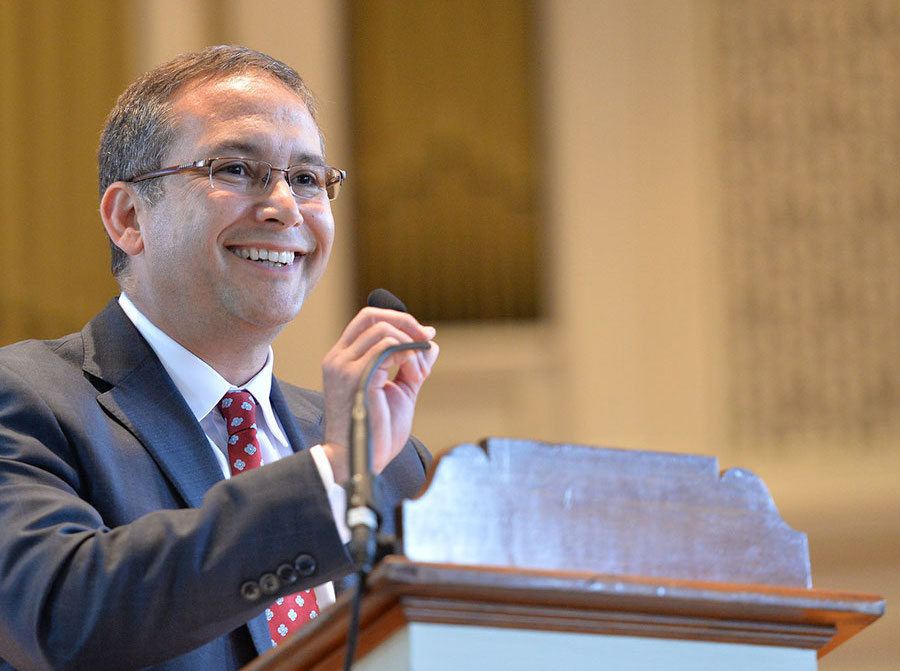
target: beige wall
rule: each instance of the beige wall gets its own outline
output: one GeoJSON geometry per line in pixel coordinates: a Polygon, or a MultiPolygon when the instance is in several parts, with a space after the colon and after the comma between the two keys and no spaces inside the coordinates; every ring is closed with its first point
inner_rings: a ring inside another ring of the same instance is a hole
{"type": "MultiPolygon", "coordinates": [[[[900,498],[894,484],[900,465],[896,447],[863,454],[853,446],[821,452],[818,445],[798,445],[787,451],[737,449],[727,443],[724,415],[726,346],[719,262],[716,108],[711,0],[545,0],[541,2],[540,57],[543,69],[543,141],[551,189],[546,211],[549,319],[531,326],[440,327],[441,359],[420,403],[415,430],[435,450],[492,434],[656,450],[694,452],[719,456],[723,467],[738,465],[752,469],[767,482],[787,522],[810,535],[815,587],[877,592],[900,600],[900,498]]],[[[241,0],[217,3],[160,0],[130,4],[136,71],[184,50],[205,45],[209,36],[225,29],[228,40],[265,50],[297,67],[320,96],[330,161],[353,172],[341,14],[335,3],[293,3],[241,0]],[[210,16],[211,6],[222,10],[228,22],[210,16]]],[[[355,224],[350,198],[337,201],[338,239],[332,263],[320,288],[276,345],[280,375],[299,384],[319,387],[319,361],[352,312],[349,232],[355,224]]],[[[900,650],[898,626],[892,614],[822,661],[821,669],[894,669],[900,650]]]]}

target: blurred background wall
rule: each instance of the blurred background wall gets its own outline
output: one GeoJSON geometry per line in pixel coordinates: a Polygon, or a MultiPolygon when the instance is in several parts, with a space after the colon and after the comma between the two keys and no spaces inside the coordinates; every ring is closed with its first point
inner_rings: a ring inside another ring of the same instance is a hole
{"type": "Polygon", "coordinates": [[[746,466],[765,479],[786,522],[809,534],[815,587],[881,593],[889,598],[887,617],[821,661],[821,669],[888,670],[900,659],[900,620],[890,611],[900,598],[900,263],[900,0],[580,0],[488,1],[482,16],[448,2],[276,2],[268,0],[80,0],[1,0],[0,5],[0,132],[4,156],[0,166],[0,344],[75,331],[115,293],[97,209],[95,153],[103,118],[124,86],[137,74],[182,51],[227,41],[261,49],[295,66],[319,95],[329,161],[351,174],[336,208],[337,246],[324,282],[276,344],[278,374],[297,384],[320,387],[319,361],[356,309],[370,265],[398,266],[420,285],[452,297],[452,278],[507,278],[504,291],[531,292],[532,303],[514,316],[499,312],[437,321],[442,357],[421,399],[414,430],[435,451],[490,435],[716,455],[723,467],[746,466]],[[448,198],[431,197],[424,214],[393,200],[461,154],[472,168],[448,198]],[[391,121],[407,114],[410,133],[437,131],[457,143],[421,153],[415,170],[378,170],[410,148],[391,121]],[[359,261],[367,233],[385,226],[385,207],[408,218],[396,224],[430,248],[426,259],[393,241],[359,261]],[[508,182],[512,215],[479,216],[508,182]],[[499,92],[509,105],[499,117],[470,102],[499,92]],[[431,51],[412,35],[425,26],[443,31],[431,51]],[[497,130],[505,117],[519,129],[507,137],[497,130]],[[453,87],[432,85],[455,76],[453,87]]]}

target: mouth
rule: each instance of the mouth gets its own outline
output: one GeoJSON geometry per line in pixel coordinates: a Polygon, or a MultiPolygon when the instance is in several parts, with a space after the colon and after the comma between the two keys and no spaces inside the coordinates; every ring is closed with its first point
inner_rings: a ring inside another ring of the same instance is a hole
{"type": "Polygon", "coordinates": [[[246,260],[254,261],[270,267],[283,267],[293,264],[297,254],[292,251],[284,251],[264,249],[249,247],[229,247],[228,250],[237,256],[246,260]]]}

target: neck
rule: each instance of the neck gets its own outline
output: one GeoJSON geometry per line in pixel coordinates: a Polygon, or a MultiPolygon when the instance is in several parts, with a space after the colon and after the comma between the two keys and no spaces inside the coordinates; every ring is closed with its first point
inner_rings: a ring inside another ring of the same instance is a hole
{"type": "Polygon", "coordinates": [[[242,387],[265,366],[271,344],[283,327],[261,326],[245,322],[235,318],[225,323],[200,319],[196,315],[188,316],[180,315],[171,310],[155,310],[152,304],[145,304],[129,294],[133,303],[153,324],[182,346],[207,364],[232,385],[242,387]]]}
{"type": "MultiPolygon", "coordinates": [[[[237,387],[242,387],[257,374],[265,365],[269,350],[270,342],[263,344],[243,346],[235,348],[208,348],[202,350],[198,347],[191,347],[183,343],[180,343],[210,366],[231,384],[237,387]]],[[[228,345],[234,345],[231,341],[228,345]]]]}
{"type": "Polygon", "coordinates": [[[237,387],[242,387],[264,367],[274,335],[270,337],[248,337],[243,333],[238,333],[230,326],[219,331],[229,333],[227,338],[212,338],[202,335],[173,331],[163,326],[158,326],[177,342],[212,368],[231,384],[237,387]]]}

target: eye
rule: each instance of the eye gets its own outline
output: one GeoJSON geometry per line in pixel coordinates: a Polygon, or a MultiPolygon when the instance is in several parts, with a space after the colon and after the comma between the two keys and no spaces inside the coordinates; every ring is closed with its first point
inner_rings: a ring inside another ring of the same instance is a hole
{"type": "Polygon", "coordinates": [[[212,161],[211,168],[213,179],[218,179],[234,181],[247,180],[251,180],[255,179],[259,171],[258,165],[255,162],[244,159],[236,158],[223,158],[212,161]]]}
{"type": "Polygon", "coordinates": [[[319,174],[319,171],[310,167],[296,167],[291,170],[289,177],[292,188],[311,189],[316,189],[321,188],[323,179],[319,174]]]}

